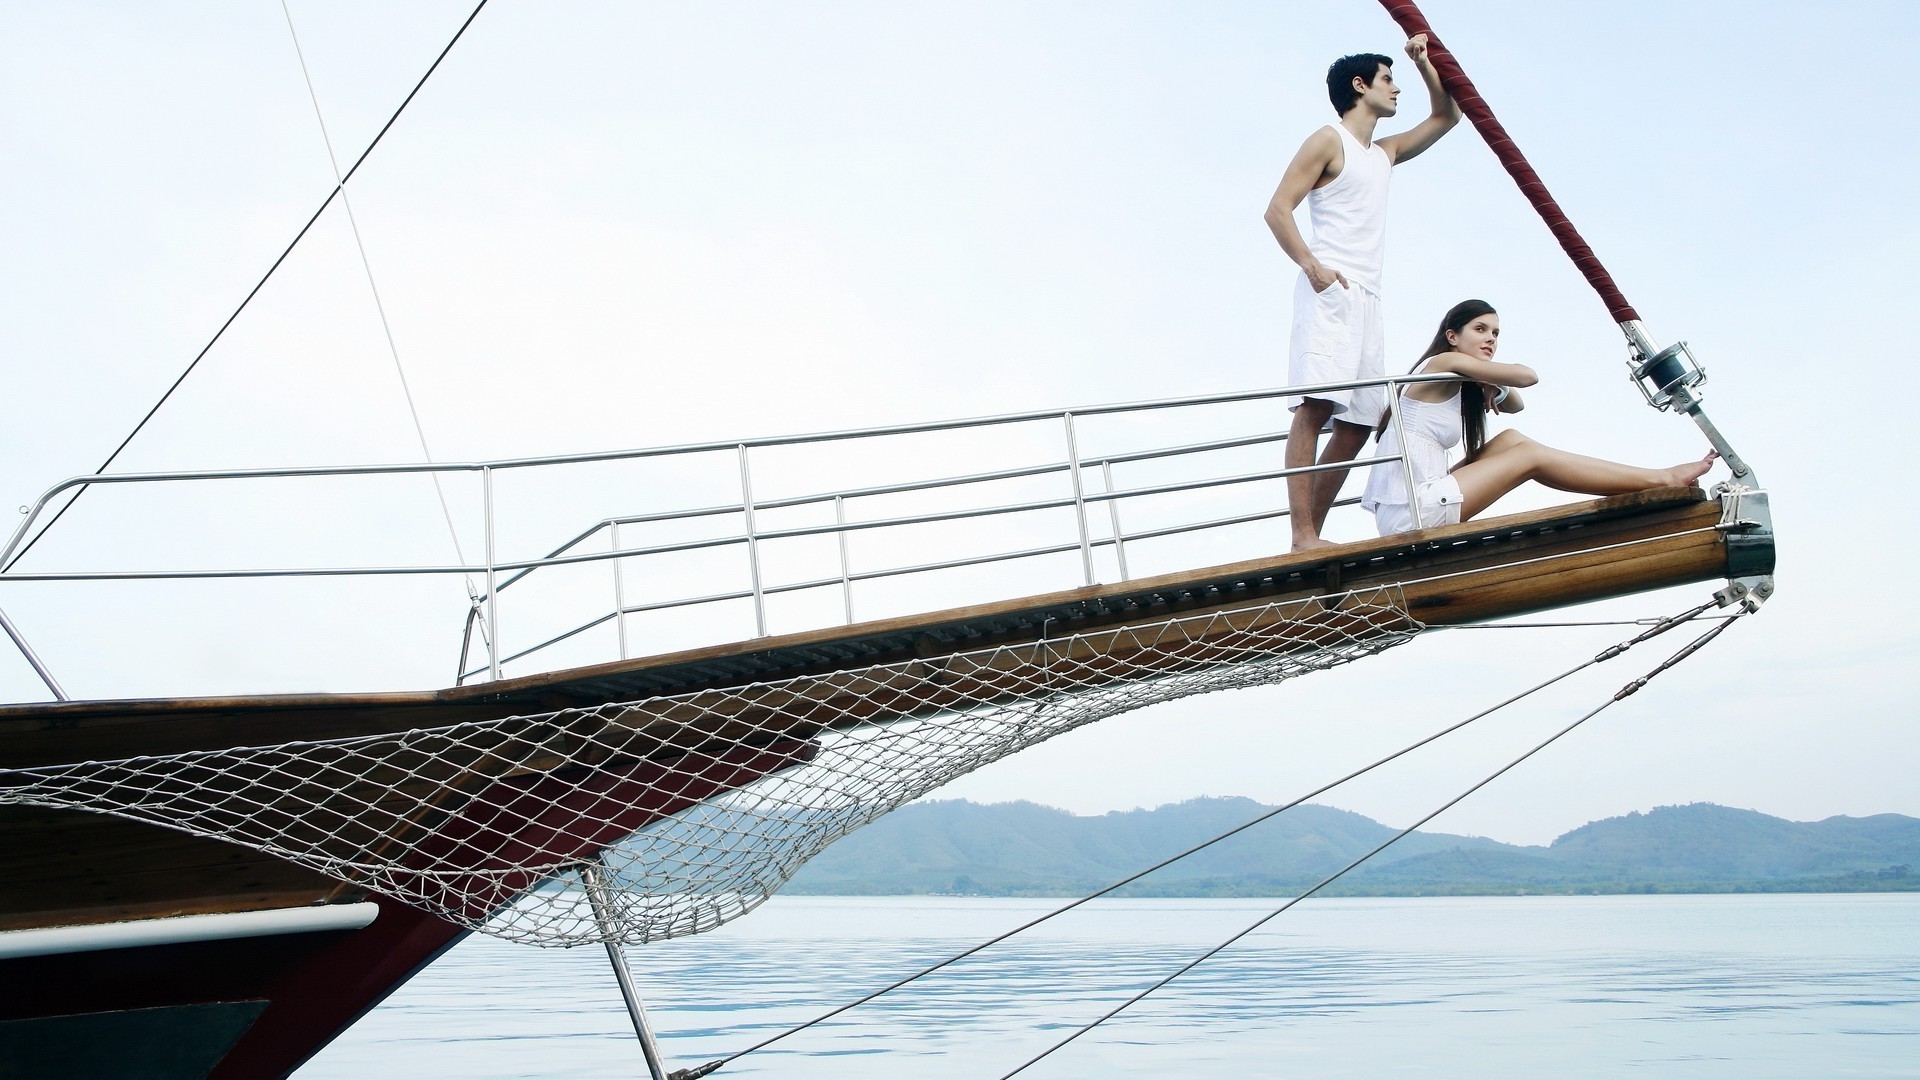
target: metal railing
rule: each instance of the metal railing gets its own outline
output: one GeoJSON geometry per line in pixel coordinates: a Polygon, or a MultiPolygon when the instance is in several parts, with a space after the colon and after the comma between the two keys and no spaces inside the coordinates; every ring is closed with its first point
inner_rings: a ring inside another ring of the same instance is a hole
{"type": "MultiPolygon", "coordinates": [[[[1339,389],[1386,385],[1390,403],[1397,403],[1396,387],[1410,383],[1458,381],[1455,375],[1416,375],[818,433],[603,452],[468,462],[112,474],[75,477],[50,488],[30,507],[0,554],[0,566],[7,566],[51,504],[70,491],[95,486],[467,473],[478,476],[485,561],[474,565],[423,563],[368,566],[259,567],[0,573],[0,582],[130,581],[456,574],[482,578],[485,587],[471,593],[455,681],[488,675],[612,622],[620,658],[631,656],[629,617],[728,603],[750,602],[753,635],[768,635],[770,599],[830,589],[838,593],[839,621],[855,621],[855,585],[1077,553],[1079,586],[1097,582],[1097,557],[1110,553],[1120,580],[1131,579],[1128,546],[1253,524],[1287,516],[1284,492],[1260,498],[1256,487],[1295,475],[1403,460],[1398,456],[1319,466],[1206,472],[1116,487],[1115,467],[1198,463],[1209,456],[1257,450],[1286,440],[1286,414],[1278,410],[1259,430],[1163,445],[1082,453],[1085,424],[1110,418],[1133,422],[1158,412],[1214,410],[1339,389]],[[605,517],[537,558],[502,558],[495,504],[495,477],[513,471],[730,453],[737,463],[739,500],[649,513],[605,517]],[[811,492],[755,499],[755,457],[777,450],[950,434],[983,436],[1032,425],[1056,426],[1064,454],[980,471],[901,481],[833,486],[811,492]],[[546,569],[611,562],[612,606],[509,652],[502,651],[501,595],[546,569]],[[1071,514],[1072,529],[1034,542],[1005,544],[922,561],[891,560],[857,568],[849,554],[849,537],[1051,514],[1071,514]],[[731,550],[743,554],[745,578],[719,589],[640,602],[629,595],[625,571],[650,559],[731,550]],[[1065,484],[1042,496],[850,518],[849,505],[906,496],[956,496],[1014,482],[1063,480],[1065,484]],[[1233,495],[1229,507],[1129,531],[1122,524],[1121,505],[1194,494],[1233,495]],[[836,565],[828,571],[770,578],[763,558],[770,545],[830,538],[836,565]],[[739,521],[739,530],[720,535],[627,546],[634,529],[729,518],[739,521]],[[767,527],[770,514],[831,509],[829,524],[767,527]],[[476,627],[486,647],[484,665],[469,660],[476,627]]],[[[0,623],[56,697],[67,697],[1,610],[0,623]]],[[[1418,505],[1409,474],[1407,495],[1418,528],[1418,505]]],[[[1266,541],[1241,558],[1274,550],[1266,541]]],[[[1398,435],[1400,410],[1389,408],[1398,435]]]]}

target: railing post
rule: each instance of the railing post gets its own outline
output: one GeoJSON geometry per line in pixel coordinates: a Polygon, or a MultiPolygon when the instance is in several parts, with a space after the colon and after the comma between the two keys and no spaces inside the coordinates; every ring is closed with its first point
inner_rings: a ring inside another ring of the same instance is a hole
{"type": "MultiPolygon", "coordinates": [[[[25,506],[21,507],[21,520],[0,552],[0,573],[10,567],[17,550],[33,522],[37,520],[39,509],[44,506],[49,496],[43,495],[37,504],[30,508],[25,506]]],[[[79,490],[84,492],[86,485],[82,484],[79,490]]]]}
{"type": "Polygon", "coordinates": [[[1417,486],[1415,482],[1400,408],[1401,398],[1397,384],[1390,380],[1386,385],[1387,406],[1400,452],[1400,460],[1407,490],[1409,511],[1413,529],[1417,531],[1423,527],[1418,500],[1417,486]]]}
{"type": "Polygon", "coordinates": [[[487,605],[487,631],[486,638],[490,678],[496,682],[501,678],[499,655],[500,630],[497,609],[496,534],[492,467],[482,466],[484,522],[486,561],[487,605]]]}
{"type": "Polygon", "coordinates": [[[767,637],[767,624],[765,612],[765,603],[758,552],[758,545],[747,446],[741,443],[737,448],[741,481],[742,497],[757,636],[767,637]]]}
{"type": "MultiPolygon", "coordinates": [[[[619,653],[619,657],[624,660],[629,657],[627,637],[625,626],[625,612],[622,565],[624,560],[617,557],[610,560],[613,569],[615,609],[614,613],[619,653]]],[[[620,523],[614,520],[610,525],[610,551],[617,553],[620,549],[620,523]]]]}
{"type": "Polygon", "coordinates": [[[469,609],[463,622],[462,641],[455,676],[454,686],[458,687],[465,684],[473,629],[478,617],[477,598],[472,597],[469,586],[470,602],[469,609]]]}
{"type": "Polygon", "coordinates": [[[0,626],[11,639],[32,668],[58,701],[69,701],[69,697],[40,660],[37,655],[4,612],[0,609],[0,626]]]}
{"type": "Polygon", "coordinates": [[[1074,415],[1070,412],[1062,414],[1064,425],[1069,466],[1083,566],[1084,584],[1091,585],[1095,582],[1089,526],[1087,516],[1081,468],[1074,426],[1074,415]]]}
{"type": "Polygon", "coordinates": [[[839,527],[837,536],[845,619],[846,624],[851,625],[854,620],[851,590],[850,563],[848,553],[848,543],[845,526],[846,522],[843,496],[837,494],[834,498],[836,523],[839,527]]]}
{"type": "MultiPolygon", "coordinates": [[[[1110,497],[1107,502],[1120,580],[1130,580],[1124,548],[1124,538],[1118,513],[1118,500],[1110,497]]],[[[1115,491],[1110,460],[1102,460],[1101,465],[1105,493],[1110,496],[1115,491]]]]}

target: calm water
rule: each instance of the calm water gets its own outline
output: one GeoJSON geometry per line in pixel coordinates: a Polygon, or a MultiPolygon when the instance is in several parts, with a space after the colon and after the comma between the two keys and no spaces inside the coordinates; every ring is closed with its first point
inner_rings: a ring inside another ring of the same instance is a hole
{"type": "MultiPolygon", "coordinates": [[[[1920,894],[1309,900],[1167,988],[1021,1074],[1028,1078],[1108,1076],[1323,1077],[1542,1075],[1561,1077],[1920,1077],[1920,894]]],[[[912,986],[723,1068],[715,1077],[997,1077],[1278,905],[1249,899],[1099,901],[912,986]]],[[[748,917],[700,938],[631,950],[636,973],[671,1069],[723,1056],[1026,920],[1059,902],[965,898],[779,898],[748,917]]],[[[542,950],[470,937],[297,1073],[300,1080],[636,1076],[644,1071],[602,949],[542,950]]]]}

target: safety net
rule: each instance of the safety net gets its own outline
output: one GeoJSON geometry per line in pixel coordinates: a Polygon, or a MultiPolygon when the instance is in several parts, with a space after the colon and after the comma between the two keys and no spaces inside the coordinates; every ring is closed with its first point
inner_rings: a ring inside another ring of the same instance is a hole
{"type": "Polygon", "coordinates": [[[1271,684],[1385,650],[1420,632],[1396,588],[1383,588],[1243,607],[756,684],[344,740],[301,742],[0,771],[0,803],[77,809],[114,815],[245,845],[502,938],[540,945],[655,941],[706,931],[753,909],[831,842],[965,773],[1090,722],[1155,703],[1232,688],[1271,684]]]}

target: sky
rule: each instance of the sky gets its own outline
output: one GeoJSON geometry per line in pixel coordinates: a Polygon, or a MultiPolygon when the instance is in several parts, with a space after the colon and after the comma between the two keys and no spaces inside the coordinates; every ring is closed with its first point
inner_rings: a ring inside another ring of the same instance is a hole
{"type": "MultiPolygon", "coordinates": [[[[1284,166],[1308,133],[1333,119],[1321,78],[1334,55],[1398,51],[1402,36],[1375,3],[529,4],[493,0],[347,187],[380,308],[342,208],[330,208],[116,464],[116,472],[420,461],[396,352],[433,457],[465,461],[723,440],[1276,387],[1282,384],[1293,272],[1260,217],[1284,166]]],[[[1897,409],[1866,409],[1913,353],[1901,316],[1919,259],[1903,104],[1881,54],[1920,27],[1911,6],[1632,2],[1589,6],[1429,0],[1425,12],[1660,341],[1686,338],[1708,371],[1707,410],[1770,490],[1779,538],[1779,591],[1758,616],[1429,826],[1537,844],[1596,817],[1706,800],[1794,818],[1920,812],[1910,671],[1918,640],[1883,540],[1920,526],[1902,485],[1875,497],[1864,478],[1897,475],[1916,440],[1897,409]]],[[[100,465],[233,312],[333,186],[334,169],[278,3],[0,3],[0,363],[0,498],[15,506],[100,465]]],[[[1587,658],[1634,629],[1609,626],[1432,634],[1389,655],[1275,688],[1206,696],[1114,718],[953,782],[940,796],[1032,800],[1088,814],[1220,794],[1282,802],[1587,658]]],[[[451,682],[467,595],[448,577],[281,584],[58,585],[0,579],[0,604],[75,696],[420,688],[451,682]]],[[[1394,175],[1385,304],[1390,368],[1413,359],[1447,306],[1471,294],[1501,308],[1504,356],[1542,372],[1521,426],[1555,445],[1665,466],[1704,449],[1690,423],[1647,408],[1625,379],[1620,333],[1469,126],[1394,175]]],[[[365,484],[197,485],[89,494],[17,570],[252,564],[368,565],[477,559],[479,496],[469,477],[447,483],[459,555],[430,488],[414,478],[365,484]]],[[[308,3],[288,6],[340,168],[356,159],[472,8],[464,3],[308,3]]],[[[1646,645],[1565,690],[1319,801],[1406,825],[1665,658],[1646,645]]],[[[739,493],[731,459],[706,457],[501,481],[502,550],[537,555],[605,515],[724,503],[739,493]]],[[[757,483],[776,495],[841,475],[894,476],[948,468],[953,447],[927,444],[910,453],[768,456],[757,483]]],[[[1583,608],[1564,619],[1632,619],[1691,608],[1712,590],[1699,585],[1583,608]]],[[[604,571],[502,615],[542,628],[604,581],[604,571]]],[[[26,664],[0,649],[0,699],[44,697],[26,664]]],[[[862,600],[864,616],[947,602],[909,589],[862,600]]],[[[1423,96],[1404,61],[1402,113],[1382,134],[1419,118],[1423,96]]],[[[704,585],[717,564],[692,560],[674,573],[704,585]]],[[[1550,493],[1519,492],[1501,510],[1551,505],[1550,493]]],[[[1336,539],[1368,535],[1357,516],[1329,527],[1336,539]]],[[[606,634],[566,657],[608,659],[606,634]]],[[[1035,592],[1014,570],[989,587],[1035,592]]]]}

